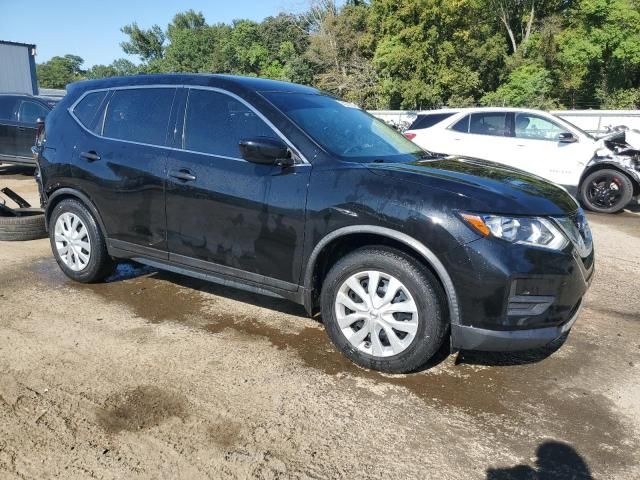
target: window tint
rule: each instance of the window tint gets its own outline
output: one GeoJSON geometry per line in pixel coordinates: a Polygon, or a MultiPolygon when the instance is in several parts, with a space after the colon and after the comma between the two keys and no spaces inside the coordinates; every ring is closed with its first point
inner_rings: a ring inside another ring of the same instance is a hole
{"type": "Polygon", "coordinates": [[[16,119],[17,108],[18,98],[9,96],[0,96],[0,120],[6,120],[15,121],[16,119]]]}
{"type": "Polygon", "coordinates": [[[464,133],[468,133],[469,131],[469,123],[470,115],[467,115],[457,122],[451,127],[452,130],[464,133]]]}
{"type": "Polygon", "coordinates": [[[96,92],[86,95],[74,108],[73,112],[81,123],[87,128],[91,129],[97,112],[101,104],[108,92],[104,91],[102,92],[96,92]]]}
{"type": "Polygon", "coordinates": [[[557,141],[559,133],[566,133],[567,130],[550,121],[539,116],[525,113],[516,113],[515,120],[515,136],[519,138],[557,141]]]}
{"type": "Polygon", "coordinates": [[[106,137],[155,145],[164,145],[170,116],[172,103],[175,93],[175,88],[142,88],[140,89],[132,89],[116,90],[110,100],[104,121],[103,134],[106,137]]]}
{"type": "Polygon", "coordinates": [[[39,103],[26,100],[22,100],[19,112],[19,121],[22,123],[35,124],[38,118],[44,118],[49,113],[49,109],[39,103]]]}
{"type": "Polygon", "coordinates": [[[278,138],[271,128],[251,110],[244,104],[228,95],[214,91],[191,89],[189,95],[185,119],[184,148],[188,150],[237,158],[241,158],[239,147],[239,141],[246,138],[263,137],[278,138]]]}
{"type": "Polygon", "coordinates": [[[453,115],[453,113],[442,113],[438,114],[432,114],[418,115],[416,119],[409,128],[409,130],[420,129],[424,129],[429,128],[438,123],[453,115]]]}
{"type": "Polygon", "coordinates": [[[489,113],[475,113],[471,115],[469,133],[498,136],[509,136],[509,130],[507,124],[507,112],[491,112],[489,113]]]}

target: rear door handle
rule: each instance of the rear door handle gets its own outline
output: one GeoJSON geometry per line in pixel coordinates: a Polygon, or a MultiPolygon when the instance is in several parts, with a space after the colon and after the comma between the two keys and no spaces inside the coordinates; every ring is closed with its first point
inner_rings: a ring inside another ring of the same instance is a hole
{"type": "Polygon", "coordinates": [[[190,182],[195,181],[197,177],[190,172],[190,171],[186,169],[182,169],[180,170],[173,170],[169,172],[169,176],[173,178],[175,178],[184,182],[190,182]]]}
{"type": "Polygon", "coordinates": [[[90,151],[88,152],[81,152],[79,156],[84,159],[89,161],[90,162],[97,161],[101,159],[100,155],[99,155],[94,151],[90,151]]]}

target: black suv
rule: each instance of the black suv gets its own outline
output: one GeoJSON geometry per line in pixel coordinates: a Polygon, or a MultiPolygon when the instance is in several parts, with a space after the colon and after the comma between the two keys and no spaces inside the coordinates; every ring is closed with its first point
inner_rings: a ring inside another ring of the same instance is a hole
{"type": "Polygon", "coordinates": [[[57,100],[23,94],[0,94],[0,163],[7,163],[36,166],[31,149],[33,147],[37,131],[37,120],[45,118],[56,104],[57,100]]]}
{"type": "Polygon", "coordinates": [[[449,337],[453,349],[514,350],[543,346],[569,331],[577,316],[593,272],[594,256],[589,226],[575,201],[562,188],[515,170],[466,158],[434,157],[354,105],[300,85],[225,75],[152,75],[81,82],[71,85],[67,96],[48,118],[38,144],[41,188],[53,252],[61,269],[74,280],[93,283],[110,274],[115,260],[124,259],[300,302],[311,316],[320,310],[329,337],[343,353],[360,365],[389,372],[406,372],[421,368],[449,337]]]}

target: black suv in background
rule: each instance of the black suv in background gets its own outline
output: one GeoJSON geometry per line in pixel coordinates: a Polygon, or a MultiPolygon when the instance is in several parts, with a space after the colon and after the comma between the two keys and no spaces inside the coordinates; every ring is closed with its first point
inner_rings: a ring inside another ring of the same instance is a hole
{"type": "Polygon", "coordinates": [[[356,106],[300,85],[226,75],[144,75],[71,84],[68,94],[47,119],[37,147],[42,195],[54,257],[66,275],[80,282],[97,282],[111,273],[116,259],[131,259],[148,265],[300,302],[311,315],[320,311],[329,337],[344,354],[362,366],[392,372],[406,372],[421,368],[449,337],[453,349],[514,350],[542,346],[567,333],[575,321],[593,273],[594,259],[590,230],[582,211],[565,191],[545,181],[499,165],[469,159],[432,156],[356,106]]]}
{"type": "Polygon", "coordinates": [[[36,166],[31,150],[34,145],[37,131],[37,119],[46,117],[59,100],[41,97],[36,97],[24,94],[0,94],[0,163],[7,163],[36,166]]]}

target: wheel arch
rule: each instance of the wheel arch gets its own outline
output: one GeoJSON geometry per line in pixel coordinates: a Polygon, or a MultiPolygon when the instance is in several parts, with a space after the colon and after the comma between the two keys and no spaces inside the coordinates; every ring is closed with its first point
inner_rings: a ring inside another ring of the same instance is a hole
{"type": "Polygon", "coordinates": [[[370,245],[382,245],[394,247],[414,257],[432,271],[441,284],[445,292],[449,309],[449,316],[452,324],[459,324],[459,307],[457,295],[451,278],[443,264],[433,252],[421,242],[406,234],[389,228],[376,226],[350,226],[338,229],[328,234],[316,244],[307,262],[304,273],[304,305],[308,313],[312,314],[316,306],[322,281],[328,270],[338,259],[358,248],[370,245]],[[337,257],[331,257],[331,252],[338,252],[337,257]]]}
{"type": "Polygon", "coordinates": [[[49,222],[51,214],[56,206],[65,199],[73,199],[78,200],[81,202],[88,208],[95,219],[105,238],[108,236],[102,219],[96,207],[86,194],[74,188],[68,187],[63,187],[54,191],[48,196],[47,203],[45,210],[45,225],[48,231],[49,227],[49,222]]]}
{"type": "Polygon", "coordinates": [[[612,161],[603,161],[589,165],[582,173],[578,186],[578,192],[581,193],[582,185],[587,176],[596,171],[606,169],[610,169],[618,171],[630,179],[633,186],[633,196],[636,196],[640,194],[640,173],[635,175],[631,173],[617,163],[612,161]]]}

